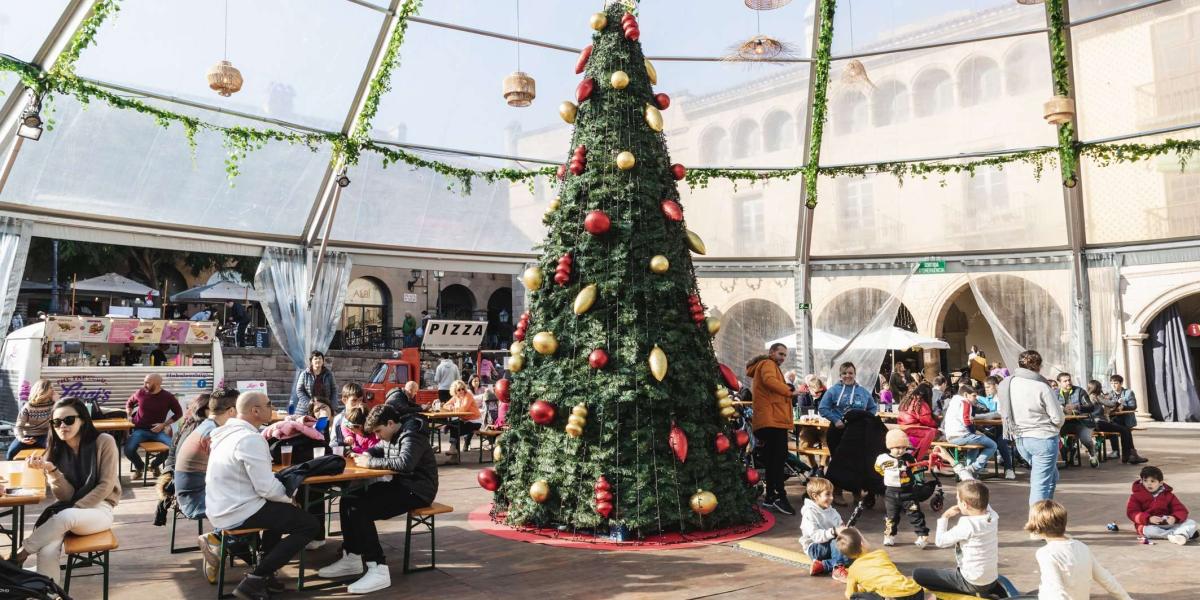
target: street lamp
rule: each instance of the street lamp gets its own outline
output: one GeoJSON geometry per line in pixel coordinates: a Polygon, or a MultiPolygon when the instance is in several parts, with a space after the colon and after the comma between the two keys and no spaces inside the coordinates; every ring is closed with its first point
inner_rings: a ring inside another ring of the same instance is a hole
{"type": "Polygon", "coordinates": [[[440,270],[434,270],[432,273],[437,283],[437,291],[438,289],[436,306],[437,310],[436,315],[441,319],[444,315],[442,314],[441,295],[442,288],[441,281],[445,274],[445,272],[440,270]]]}

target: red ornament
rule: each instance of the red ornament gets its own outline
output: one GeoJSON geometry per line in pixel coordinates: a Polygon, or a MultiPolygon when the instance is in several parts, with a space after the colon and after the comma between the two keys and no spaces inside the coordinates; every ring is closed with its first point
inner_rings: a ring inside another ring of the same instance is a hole
{"type": "Polygon", "coordinates": [[[677,181],[684,179],[686,175],[686,169],[683,165],[676,163],[671,166],[671,173],[673,178],[677,181]]]}
{"type": "Polygon", "coordinates": [[[602,490],[596,492],[594,497],[597,503],[604,502],[611,502],[613,496],[611,492],[606,490],[602,490]]]}
{"type": "Polygon", "coordinates": [[[744,430],[739,429],[735,433],[735,441],[738,447],[745,447],[749,442],[750,437],[748,433],[744,430]]]}
{"type": "Polygon", "coordinates": [[[555,274],[554,279],[555,283],[561,286],[565,286],[569,283],[570,279],[570,275],[565,272],[560,271],[555,274]]]}
{"type": "Polygon", "coordinates": [[[595,510],[600,515],[605,518],[608,518],[614,510],[614,505],[610,502],[597,502],[595,510]]]}
{"type": "Polygon", "coordinates": [[[514,339],[517,341],[524,341],[526,337],[526,333],[524,329],[519,329],[514,332],[514,339]]]}
{"type": "Polygon", "coordinates": [[[494,390],[498,400],[501,402],[509,402],[510,380],[506,378],[503,378],[496,382],[494,390]]]}
{"type": "Polygon", "coordinates": [[[686,461],[688,450],[688,444],[686,436],[683,431],[673,421],[669,436],[669,445],[674,453],[675,457],[682,463],[686,461]]]}
{"type": "Polygon", "coordinates": [[[760,480],[760,475],[757,469],[751,467],[747,467],[745,478],[748,485],[753,486],[757,485],[760,480]]]}
{"type": "Polygon", "coordinates": [[[577,86],[577,101],[581,103],[587,100],[595,89],[595,81],[591,78],[586,78],[577,86]]]}
{"type": "Polygon", "coordinates": [[[608,364],[609,358],[607,352],[603,349],[597,348],[590,353],[588,359],[589,366],[594,369],[602,369],[608,364]]]}
{"type": "Polygon", "coordinates": [[[479,471],[477,475],[477,481],[481,487],[488,491],[493,492],[498,489],[500,482],[499,478],[496,472],[493,468],[486,468],[479,471]]]}
{"type": "Polygon", "coordinates": [[[717,454],[722,454],[729,450],[731,443],[728,437],[722,433],[718,433],[715,438],[715,446],[717,454]]]}
{"type": "Polygon", "coordinates": [[[600,476],[594,486],[594,491],[607,491],[611,489],[610,484],[604,476],[600,476]]]}
{"type": "Polygon", "coordinates": [[[569,169],[571,173],[578,176],[582,174],[585,170],[585,162],[572,159],[569,169]]]}
{"type": "Polygon", "coordinates": [[[679,222],[683,220],[682,208],[675,200],[667,199],[662,201],[660,205],[662,212],[666,218],[672,221],[679,222]]]}
{"type": "Polygon", "coordinates": [[[605,212],[601,210],[595,210],[588,213],[584,221],[584,227],[587,232],[593,235],[597,236],[605,234],[610,230],[611,224],[611,220],[605,212]]]}
{"type": "Polygon", "coordinates": [[[564,286],[569,283],[571,275],[571,268],[573,261],[571,254],[568,252],[561,257],[557,265],[554,280],[559,286],[564,286]]]}
{"type": "Polygon", "coordinates": [[[740,381],[737,378],[732,370],[728,366],[719,363],[718,367],[720,374],[724,381],[727,387],[734,391],[740,391],[742,386],[740,381]]]}
{"type": "Polygon", "coordinates": [[[655,103],[660,110],[665,110],[669,108],[671,102],[669,96],[665,93],[659,93],[654,96],[655,103]]]}
{"type": "Polygon", "coordinates": [[[627,11],[622,15],[621,19],[622,27],[626,23],[632,21],[636,22],[636,17],[632,13],[627,11]]]}
{"type": "Polygon", "coordinates": [[[566,165],[559,165],[556,171],[556,175],[559,180],[563,180],[565,178],[566,170],[567,169],[566,165]]]}
{"type": "Polygon", "coordinates": [[[1200,337],[1200,323],[1194,323],[1188,325],[1187,330],[1187,335],[1193,337],[1200,337]]]}
{"type": "Polygon", "coordinates": [[[625,29],[625,35],[626,39],[636,42],[640,39],[640,31],[636,26],[630,27],[625,29]]]}
{"type": "Polygon", "coordinates": [[[531,418],[536,424],[545,426],[549,425],[554,421],[556,412],[554,405],[544,401],[538,400],[531,404],[529,412],[531,418]]]}
{"type": "Polygon", "coordinates": [[[582,74],[593,52],[593,46],[588,44],[581,52],[575,68],[575,74],[582,74]]]}

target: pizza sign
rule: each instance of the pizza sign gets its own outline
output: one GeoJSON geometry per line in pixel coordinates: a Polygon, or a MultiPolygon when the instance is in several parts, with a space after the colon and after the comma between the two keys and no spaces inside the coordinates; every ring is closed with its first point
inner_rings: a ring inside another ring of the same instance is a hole
{"type": "Polygon", "coordinates": [[[481,345],[486,327],[486,322],[469,321],[429,320],[422,343],[422,349],[434,351],[477,351],[481,345]]]}

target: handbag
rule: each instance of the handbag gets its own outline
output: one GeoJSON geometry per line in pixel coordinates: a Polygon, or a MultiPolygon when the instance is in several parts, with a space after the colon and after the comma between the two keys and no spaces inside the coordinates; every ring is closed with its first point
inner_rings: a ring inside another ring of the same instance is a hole
{"type": "Polygon", "coordinates": [[[34,571],[26,570],[9,561],[0,561],[0,599],[9,600],[71,600],[66,592],[52,579],[34,571]]]}

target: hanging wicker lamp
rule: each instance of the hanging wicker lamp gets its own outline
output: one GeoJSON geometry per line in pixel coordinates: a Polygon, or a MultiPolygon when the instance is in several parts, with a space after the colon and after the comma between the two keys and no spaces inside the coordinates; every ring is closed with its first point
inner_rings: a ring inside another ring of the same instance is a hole
{"type": "Polygon", "coordinates": [[[773,10],[790,4],[791,0],[745,0],[745,5],[749,8],[755,10],[773,10]]]}
{"type": "Polygon", "coordinates": [[[872,88],[875,87],[867,74],[866,66],[859,59],[851,59],[846,64],[841,77],[843,83],[848,84],[856,84],[863,83],[872,88]]]}
{"type": "Polygon", "coordinates": [[[222,96],[228,97],[237,92],[242,88],[243,82],[243,78],[239,70],[232,65],[228,60],[222,60],[208,70],[206,77],[210,88],[218,93],[222,96]]]}
{"type": "Polygon", "coordinates": [[[536,82],[531,76],[524,72],[520,71],[516,71],[505,78],[503,84],[503,94],[509,106],[518,107],[529,107],[536,96],[536,82]]]}
{"type": "Polygon", "coordinates": [[[1070,98],[1062,96],[1054,96],[1044,104],[1044,117],[1048,123],[1055,125],[1060,125],[1073,120],[1075,113],[1075,101],[1070,98]]]}
{"type": "Polygon", "coordinates": [[[1017,0],[1017,4],[1028,5],[1044,4],[1045,0],[1017,0]]]}
{"type": "Polygon", "coordinates": [[[734,62],[769,61],[790,58],[795,54],[791,45],[786,42],[764,35],[759,34],[742,43],[730,48],[730,54],[721,59],[725,61],[734,62]]]}

